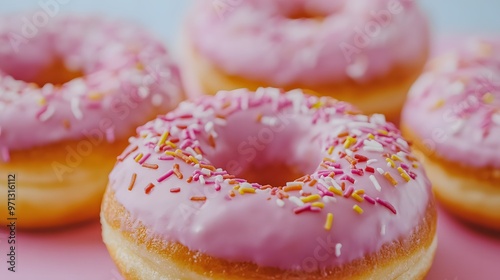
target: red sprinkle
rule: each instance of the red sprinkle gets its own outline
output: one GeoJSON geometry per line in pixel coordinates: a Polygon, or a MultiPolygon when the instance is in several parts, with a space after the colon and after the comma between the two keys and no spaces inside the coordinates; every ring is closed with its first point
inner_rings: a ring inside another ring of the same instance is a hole
{"type": "Polygon", "coordinates": [[[152,191],[151,190],[156,186],[152,183],[149,183],[146,187],[145,189],[145,193],[148,194],[152,191]]]}
{"type": "Polygon", "coordinates": [[[181,189],[179,188],[171,188],[170,191],[172,193],[176,193],[180,192],[181,189]]]}
{"type": "Polygon", "coordinates": [[[385,207],[395,214],[397,214],[396,210],[393,205],[388,202],[381,199],[377,197],[376,200],[379,204],[385,207]]]}
{"type": "Polygon", "coordinates": [[[370,173],[374,173],[375,171],[376,170],[372,167],[368,166],[366,166],[365,171],[370,173]]]}
{"type": "Polygon", "coordinates": [[[354,157],[357,161],[361,163],[361,162],[365,162],[368,161],[368,158],[364,156],[357,154],[355,155],[354,156],[354,157]]]}

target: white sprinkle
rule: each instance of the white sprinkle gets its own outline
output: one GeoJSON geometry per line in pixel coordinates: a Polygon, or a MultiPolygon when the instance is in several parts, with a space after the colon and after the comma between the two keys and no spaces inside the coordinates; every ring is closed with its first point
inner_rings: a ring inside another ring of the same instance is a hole
{"type": "Polygon", "coordinates": [[[254,187],[249,183],[247,182],[242,182],[241,184],[240,182],[240,187],[245,189],[252,188],[254,187]]]}
{"type": "Polygon", "coordinates": [[[361,136],[363,134],[361,130],[357,129],[353,129],[352,128],[351,133],[357,136],[361,136]]]}
{"type": "Polygon", "coordinates": [[[349,149],[345,149],[345,153],[349,156],[352,157],[354,153],[349,149]]]}
{"type": "Polygon", "coordinates": [[[199,164],[195,164],[194,167],[196,169],[200,169],[200,164],[198,163],[199,164]]]}
{"type": "Polygon", "coordinates": [[[170,130],[170,134],[176,136],[177,136],[180,130],[177,126],[172,126],[170,130]]]}
{"type": "Polygon", "coordinates": [[[450,126],[450,132],[454,135],[458,133],[463,127],[465,123],[466,122],[462,119],[460,119],[451,125],[450,126]]]}
{"type": "Polygon", "coordinates": [[[366,120],[361,120],[361,122],[351,122],[346,125],[350,128],[356,128],[362,127],[371,128],[375,128],[375,125],[366,121],[368,121],[368,117],[366,116],[361,116],[366,120]]]}
{"type": "Polygon", "coordinates": [[[289,200],[294,203],[298,206],[303,206],[304,204],[304,202],[297,197],[295,196],[291,196],[290,195],[289,200]]]}
{"type": "Polygon", "coordinates": [[[279,207],[283,207],[285,204],[285,202],[284,201],[280,199],[276,199],[276,203],[279,207]]]}
{"type": "Polygon", "coordinates": [[[376,168],[377,172],[383,175],[385,172],[382,168],[377,168],[377,170],[376,168]]]}
{"type": "Polygon", "coordinates": [[[404,157],[405,159],[408,154],[402,151],[401,151],[396,154],[399,158],[403,159],[404,157]]]}
{"type": "Polygon", "coordinates": [[[298,186],[302,187],[304,184],[303,182],[287,182],[286,185],[287,187],[291,187],[298,186]]]}
{"type": "Polygon", "coordinates": [[[277,118],[273,117],[265,116],[261,118],[261,123],[268,126],[275,126],[278,122],[277,118]]]}
{"type": "Polygon", "coordinates": [[[368,165],[372,165],[370,164],[374,163],[379,161],[376,159],[369,159],[366,163],[368,165]]]}
{"type": "Polygon", "coordinates": [[[219,182],[220,183],[224,181],[223,176],[221,175],[216,175],[215,178],[215,182],[219,182]]]}
{"type": "Polygon", "coordinates": [[[39,116],[39,120],[42,122],[44,122],[48,120],[54,113],[55,111],[54,107],[50,106],[48,106],[44,113],[39,116]]]}
{"type": "Polygon", "coordinates": [[[364,146],[363,149],[364,151],[371,152],[382,152],[385,150],[381,147],[368,146],[364,146]]]}
{"type": "Polygon", "coordinates": [[[216,118],[212,121],[216,124],[221,126],[225,126],[227,125],[227,121],[224,119],[220,118],[216,118]]]}
{"type": "Polygon", "coordinates": [[[371,182],[372,182],[375,187],[376,190],[380,192],[381,191],[381,187],[379,183],[374,175],[370,175],[369,178],[371,182]]]}
{"type": "Polygon", "coordinates": [[[497,114],[493,114],[492,119],[492,120],[495,124],[500,125],[500,113],[495,113],[497,114]]]}
{"type": "Polygon", "coordinates": [[[81,120],[83,117],[83,115],[79,107],[80,103],[80,99],[78,98],[73,98],[71,101],[71,108],[72,112],[76,119],[81,120]]]}
{"type": "Polygon", "coordinates": [[[206,181],[205,180],[204,176],[202,175],[200,175],[199,178],[200,183],[204,185],[206,181]]]}
{"type": "Polygon", "coordinates": [[[338,243],[335,246],[335,253],[336,257],[340,257],[341,253],[342,244],[338,243]]]}
{"type": "Polygon", "coordinates": [[[375,140],[364,140],[363,144],[366,146],[381,148],[383,148],[383,145],[377,141],[375,140]]]}
{"type": "Polygon", "coordinates": [[[396,142],[398,143],[405,148],[408,148],[409,147],[408,142],[401,138],[397,138],[396,142]]]}
{"type": "Polygon", "coordinates": [[[201,173],[207,176],[210,176],[211,174],[211,170],[210,170],[206,168],[202,168],[200,171],[201,173]]]}
{"type": "Polygon", "coordinates": [[[381,125],[385,125],[386,124],[386,120],[385,115],[381,114],[373,114],[370,119],[370,123],[381,125]]]}
{"type": "Polygon", "coordinates": [[[384,236],[386,232],[386,225],[382,225],[381,227],[381,231],[380,232],[382,236],[384,236]]]}
{"type": "Polygon", "coordinates": [[[322,199],[324,203],[335,202],[337,201],[335,197],[327,196],[323,196],[323,198],[322,199]]]}
{"type": "Polygon", "coordinates": [[[340,190],[342,190],[341,186],[333,179],[334,180],[331,180],[332,185],[337,189],[340,190]]]}
{"type": "Polygon", "coordinates": [[[213,131],[214,126],[214,122],[211,121],[206,123],[204,128],[205,130],[205,132],[209,133],[213,131]]]}
{"type": "Polygon", "coordinates": [[[161,106],[161,105],[163,102],[163,98],[161,94],[154,94],[151,99],[151,101],[152,105],[156,107],[161,106]]]}
{"type": "Polygon", "coordinates": [[[461,94],[465,89],[465,84],[461,81],[456,81],[450,85],[449,90],[449,94],[454,95],[461,94]]]}

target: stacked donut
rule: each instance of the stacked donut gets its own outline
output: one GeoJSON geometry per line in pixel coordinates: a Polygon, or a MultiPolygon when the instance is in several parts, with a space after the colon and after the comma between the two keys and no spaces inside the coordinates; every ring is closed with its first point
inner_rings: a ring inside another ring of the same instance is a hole
{"type": "MultiPolygon", "coordinates": [[[[64,16],[58,17],[39,30],[35,37],[12,44],[12,35],[21,24],[18,20],[20,15],[0,19],[0,122],[0,176],[6,178],[8,173],[16,172],[18,185],[16,204],[16,213],[20,218],[16,226],[24,228],[41,228],[65,225],[98,217],[101,199],[107,182],[107,175],[114,164],[117,154],[128,145],[127,140],[137,126],[174,107],[182,98],[179,73],[168,53],[161,43],[151,35],[133,24],[96,17],[64,16]]],[[[0,221],[7,222],[7,197],[2,194],[0,201],[0,221]]],[[[0,192],[7,193],[6,184],[0,184],[0,192]]]]}
{"type": "Polygon", "coordinates": [[[402,126],[405,136],[414,141],[416,148],[422,155],[438,199],[452,212],[469,222],[492,229],[500,230],[500,100],[500,40],[470,38],[465,40],[454,50],[446,53],[429,62],[427,70],[416,83],[410,92],[409,99],[403,113],[402,126]]]}

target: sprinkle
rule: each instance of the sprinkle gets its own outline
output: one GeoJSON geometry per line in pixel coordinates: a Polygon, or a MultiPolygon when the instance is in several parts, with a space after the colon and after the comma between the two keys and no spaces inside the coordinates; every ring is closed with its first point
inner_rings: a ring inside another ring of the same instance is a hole
{"type": "Polygon", "coordinates": [[[314,202],[310,205],[313,207],[319,208],[323,209],[324,207],[324,203],[320,202],[314,202]]]}
{"type": "Polygon", "coordinates": [[[344,195],[345,198],[349,198],[353,193],[354,192],[354,188],[353,186],[349,186],[345,192],[344,195]]]}
{"type": "Polygon", "coordinates": [[[352,174],[360,176],[363,176],[364,173],[362,169],[352,169],[351,172],[352,174]]]}
{"type": "Polygon", "coordinates": [[[122,155],[120,155],[117,159],[117,160],[122,161],[135,151],[139,148],[138,147],[137,145],[133,147],[133,148],[122,155]]]}
{"type": "Polygon", "coordinates": [[[331,155],[333,153],[334,147],[332,146],[331,145],[328,149],[328,154],[331,155]]]}
{"type": "Polygon", "coordinates": [[[294,212],[295,214],[299,214],[306,211],[311,209],[311,204],[306,204],[301,206],[300,206],[294,209],[294,212]]]}
{"type": "Polygon", "coordinates": [[[306,197],[301,197],[300,199],[305,203],[316,201],[321,199],[321,196],[317,194],[313,194],[315,195],[310,195],[306,197]]]}
{"type": "Polygon", "coordinates": [[[138,162],[138,163],[142,165],[143,163],[144,165],[145,161],[152,155],[149,153],[144,156],[141,156],[141,157],[138,162]]]}
{"type": "Polygon", "coordinates": [[[391,173],[386,172],[385,171],[384,176],[392,185],[396,186],[398,184],[396,180],[389,174],[391,173]]]}
{"type": "Polygon", "coordinates": [[[492,120],[495,124],[500,125],[500,113],[497,113],[492,115],[492,120]]]}
{"type": "Polygon", "coordinates": [[[175,173],[173,172],[175,171],[171,170],[169,171],[164,175],[157,179],[158,182],[160,183],[168,178],[175,173]]]}
{"type": "Polygon", "coordinates": [[[133,188],[134,187],[137,176],[137,174],[135,173],[133,173],[131,179],[130,183],[129,184],[128,190],[131,191],[133,188]]]}
{"type": "Polygon", "coordinates": [[[146,163],[142,164],[143,167],[153,169],[158,169],[159,166],[156,164],[149,164],[146,163]]]}
{"type": "Polygon", "coordinates": [[[374,204],[372,205],[376,204],[376,200],[369,196],[365,194],[364,193],[363,197],[365,200],[371,204],[374,204]]]}
{"type": "Polygon", "coordinates": [[[143,154],[141,153],[140,153],[133,159],[137,162],[138,162],[143,158],[143,154]]]}
{"type": "Polygon", "coordinates": [[[367,161],[366,164],[369,165],[373,164],[374,163],[378,162],[378,160],[376,159],[371,159],[367,161]]]}
{"type": "Polygon", "coordinates": [[[345,141],[344,144],[344,148],[347,149],[351,147],[352,145],[357,143],[357,142],[356,138],[354,138],[350,136],[348,136],[345,141]]]}
{"type": "Polygon", "coordinates": [[[285,202],[281,199],[276,199],[276,203],[279,207],[283,207],[285,204],[285,202]]]}
{"type": "Polygon", "coordinates": [[[376,200],[379,204],[385,207],[395,214],[397,214],[396,210],[393,205],[388,202],[381,199],[377,197],[376,200]]]}
{"type": "Polygon", "coordinates": [[[361,202],[364,200],[363,197],[362,197],[358,194],[356,193],[354,193],[350,196],[356,200],[356,201],[361,202]]]}
{"type": "Polygon", "coordinates": [[[381,187],[379,183],[374,175],[370,175],[369,178],[371,182],[372,182],[375,187],[376,190],[380,192],[381,191],[381,187]]]}
{"type": "Polygon", "coordinates": [[[375,169],[373,167],[367,166],[366,165],[365,170],[366,172],[370,173],[374,173],[375,171],[375,169]]]}
{"type": "Polygon", "coordinates": [[[342,244],[338,243],[335,246],[335,253],[336,257],[340,257],[341,256],[341,252],[342,244]]]}
{"type": "Polygon", "coordinates": [[[156,186],[152,183],[149,183],[146,187],[145,189],[145,193],[148,194],[152,191],[151,190],[156,186]]]}
{"type": "Polygon", "coordinates": [[[240,188],[238,189],[240,190],[238,190],[241,195],[248,193],[254,193],[257,191],[254,188],[250,187],[251,188],[247,187],[242,188],[244,187],[240,188]]]}
{"type": "Polygon", "coordinates": [[[50,106],[44,106],[36,115],[37,119],[42,122],[44,122],[48,120],[54,113],[55,111],[54,107],[50,106]]]}
{"type": "Polygon", "coordinates": [[[74,99],[71,99],[71,105],[70,103],[71,110],[76,119],[81,120],[83,117],[83,115],[79,107],[80,103],[80,99],[76,98],[72,98],[74,99]]]}
{"type": "Polygon", "coordinates": [[[400,173],[401,177],[407,182],[409,182],[411,179],[407,172],[401,167],[398,167],[397,169],[400,173]]]}
{"type": "Polygon", "coordinates": [[[329,231],[331,229],[333,221],[333,215],[332,213],[328,213],[327,216],[326,221],[324,226],[325,230],[329,231]]]}
{"type": "Polygon", "coordinates": [[[206,199],[206,196],[193,196],[189,199],[192,201],[206,201],[207,197],[206,199]]]}
{"type": "Polygon", "coordinates": [[[376,168],[377,172],[381,174],[382,175],[386,172],[381,168],[377,168],[377,170],[376,168]]]}
{"type": "Polygon", "coordinates": [[[208,138],[209,145],[214,148],[216,147],[216,145],[214,137],[210,134],[208,138]]]}
{"type": "Polygon", "coordinates": [[[341,189],[338,189],[334,187],[330,187],[327,189],[333,193],[340,196],[343,196],[343,193],[341,189]]]}
{"type": "Polygon", "coordinates": [[[160,139],[157,144],[157,146],[161,146],[161,145],[165,144],[165,142],[169,135],[169,131],[165,131],[160,138],[160,139]]]}
{"type": "Polygon", "coordinates": [[[313,179],[308,185],[312,187],[313,186],[317,183],[317,180],[315,179],[313,179]]]}
{"type": "Polygon", "coordinates": [[[178,188],[171,188],[170,191],[172,193],[177,193],[181,191],[181,189],[177,187],[178,188]]]}
{"type": "Polygon", "coordinates": [[[353,184],[354,184],[356,180],[349,176],[349,175],[345,175],[341,177],[340,180],[343,180],[348,181],[353,184]]]}
{"type": "Polygon", "coordinates": [[[298,206],[303,206],[304,204],[304,202],[297,197],[295,196],[291,196],[290,195],[289,200],[294,203],[298,206]]]}
{"type": "Polygon", "coordinates": [[[157,159],[165,161],[168,160],[174,160],[174,157],[170,156],[161,156],[157,159]]]}
{"type": "Polygon", "coordinates": [[[357,161],[361,163],[363,162],[367,162],[368,160],[368,158],[364,156],[357,154],[355,154],[354,157],[357,161]]]}
{"type": "Polygon", "coordinates": [[[183,178],[183,174],[180,172],[179,168],[179,164],[174,164],[173,169],[173,171],[178,178],[178,179],[182,179],[183,178]]]}
{"type": "Polygon", "coordinates": [[[387,166],[390,167],[395,168],[395,164],[393,160],[389,158],[386,158],[387,164],[388,162],[387,166]]]}
{"type": "Polygon", "coordinates": [[[356,205],[353,206],[353,210],[359,214],[362,214],[364,212],[362,208],[356,204],[356,205]]]}
{"type": "Polygon", "coordinates": [[[364,146],[363,149],[364,151],[371,152],[382,152],[384,151],[383,147],[369,146],[364,146]]]}
{"type": "Polygon", "coordinates": [[[440,99],[430,108],[433,110],[435,110],[440,108],[444,106],[445,105],[445,101],[444,99],[440,99]]]}
{"type": "Polygon", "coordinates": [[[391,158],[393,161],[402,161],[401,158],[400,158],[396,155],[392,155],[391,158]]]}

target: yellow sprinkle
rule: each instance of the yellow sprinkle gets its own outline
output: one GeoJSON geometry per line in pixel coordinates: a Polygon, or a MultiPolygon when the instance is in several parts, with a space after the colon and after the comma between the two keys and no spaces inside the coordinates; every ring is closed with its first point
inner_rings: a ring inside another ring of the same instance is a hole
{"type": "Polygon", "coordinates": [[[356,194],[361,195],[365,194],[365,190],[364,189],[360,189],[353,192],[356,194]]]}
{"type": "Polygon", "coordinates": [[[165,154],[171,156],[175,156],[176,155],[175,152],[171,151],[166,151],[165,154]]]}
{"type": "Polygon", "coordinates": [[[315,103],[312,107],[314,109],[318,109],[322,107],[324,105],[319,101],[315,103]]]}
{"type": "Polygon", "coordinates": [[[239,190],[240,189],[240,185],[235,185],[233,188],[233,190],[239,190]]]}
{"type": "Polygon", "coordinates": [[[484,94],[482,98],[483,102],[488,103],[486,104],[491,104],[493,103],[495,98],[493,94],[491,92],[487,92],[489,93],[484,94]]]}
{"type": "Polygon", "coordinates": [[[88,98],[93,101],[98,101],[102,99],[103,97],[104,96],[100,93],[95,92],[88,94],[88,98]]]}
{"type": "Polygon", "coordinates": [[[178,146],[170,141],[166,141],[165,144],[169,146],[174,149],[178,146]]]}
{"type": "Polygon", "coordinates": [[[39,105],[43,106],[46,105],[46,99],[43,97],[41,97],[38,101],[39,105]]]}
{"type": "Polygon", "coordinates": [[[412,166],[414,168],[418,168],[419,166],[417,163],[413,163],[412,166]]]}
{"type": "Polygon", "coordinates": [[[350,196],[356,200],[356,201],[361,202],[364,200],[361,196],[356,193],[354,193],[350,196]]]}
{"type": "Polygon", "coordinates": [[[349,136],[348,136],[345,141],[344,144],[344,148],[348,149],[349,148],[358,141],[356,139],[349,136]]]}
{"type": "Polygon", "coordinates": [[[384,130],[378,130],[378,133],[385,135],[388,135],[388,131],[384,130]]]}
{"type": "Polygon", "coordinates": [[[368,136],[368,138],[373,140],[374,138],[375,140],[375,136],[373,134],[369,133],[368,136]]]}
{"type": "Polygon", "coordinates": [[[324,203],[320,202],[315,202],[310,205],[313,207],[324,208],[324,203]]]}
{"type": "Polygon", "coordinates": [[[330,162],[334,162],[336,161],[332,159],[327,157],[325,157],[324,156],[323,161],[327,162],[326,161],[330,162]]]}
{"type": "Polygon", "coordinates": [[[397,155],[393,154],[391,157],[392,160],[397,161],[401,161],[401,157],[400,159],[397,155]]]}
{"type": "Polygon", "coordinates": [[[340,190],[332,186],[329,187],[329,191],[330,191],[335,194],[341,196],[343,196],[343,194],[342,190],[340,190]]]}
{"type": "Polygon", "coordinates": [[[145,69],[143,64],[141,63],[137,63],[136,66],[137,69],[140,70],[144,70],[145,69]]]}
{"type": "Polygon", "coordinates": [[[353,210],[359,214],[362,214],[364,211],[360,206],[356,205],[354,205],[353,208],[353,210]]]}
{"type": "Polygon", "coordinates": [[[255,193],[255,189],[253,188],[239,188],[239,190],[238,190],[241,195],[242,193],[242,195],[246,193],[255,193]]]}
{"type": "Polygon", "coordinates": [[[433,106],[432,109],[438,109],[445,105],[445,100],[443,99],[438,100],[433,106]]]}
{"type": "Polygon", "coordinates": [[[301,197],[300,199],[305,203],[311,202],[321,199],[321,196],[317,194],[313,194],[315,195],[310,195],[306,197],[301,197]]]}
{"type": "Polygon", "coordinates": [[[386,173],[385,171],[384,176],[392,185],[396,186],[398,184],[396,180],[387,172],[386,173]]]}
{"type": "Polygon", "coordinates": [[[199,164],[199,163],[198,159],[194,158],[196,157],[190,156],[189,155],[189,159],[195,163],[195,164],[199,164]]]}
{"type": "Polygon", "coordinates": [[[411,179],[411,178],[408,174],[403,168],[399,167],[397,169],[399,172],[401,176],[405,181],[409,182],[411,179]]]}
{"type": "Polygon", "coordinates": [[[334,147],[332,146],[330,146],[328,150],[328,154],[331,155],[333,153],[334,147]]]}
{"type": "Polygon", "coordinates": [[[143,155],[141,152],[140,154],[139,154],[135,157],[135,161],[138,162],[142,159],[143,155]]]}
{"type": "Polygon", "coordinates": [[[333,215],[332,213],[328,213],[327,216],[326,221],[324,227],[325,229],[329,231],[331,229],[333,222],[333,215]]]}
{"type": "Polygon", "coordinates": [[[386,160],[392,168],[395,168],[395,164],[394,161],[389,158],[386,158],[386,160]]]}
{"type": "Polygon", "coordinates": [[[158,143],[158,146],[160,146],[164,144],[165,144],[165,142],[169,135],[169,132],[167,131],[163,133],[158,143]]]}

